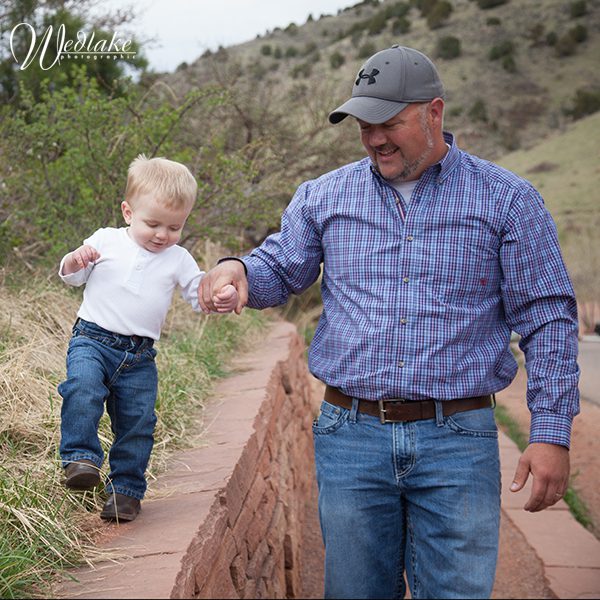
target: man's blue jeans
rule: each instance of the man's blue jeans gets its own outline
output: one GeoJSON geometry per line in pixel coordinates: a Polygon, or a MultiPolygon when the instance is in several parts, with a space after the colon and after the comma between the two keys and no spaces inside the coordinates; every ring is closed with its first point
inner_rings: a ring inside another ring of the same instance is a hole
{"type": "Polygon", "coordinates": [[[406,592],[405,575],[413,598],[488,598],[492,591],[497,560],[500,512],[500,473],[497,431],[492,408],[467,411],[444,418],[440,403],[436,403],[437,418],[411,422],[381,424],[378,418],[357,411],[357,399],[351,411],[323,401],[320,416],[313,426],[321,524],[325,547],[325,598],[403,598],[406,592]]]}
{"type": "Polygon", "coordinates": [[[106,489],[108,493],[115,492],[142,499],[146,490],[145,472],[153,445],[153,434],[156,422],[155,407],[158,380],[155,360],[156,352],[150,339],[116,334],[79,318],[74,327],[67,354],[67,379],[59,385],[58,390],[63,399],[61,414],[61,436],[60,451],[63,467],[74,460],[89,459],[100,468],[105,457],[98,437],[98,427],[105,405],[110,418],[114,438],[109,454],[110,472],[107,478],[106,489]]]}

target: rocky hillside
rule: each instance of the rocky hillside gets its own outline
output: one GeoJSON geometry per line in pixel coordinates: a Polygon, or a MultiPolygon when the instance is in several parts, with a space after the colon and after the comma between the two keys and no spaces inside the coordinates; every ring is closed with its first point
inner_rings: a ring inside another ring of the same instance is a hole
{"type": "MultiPolygon", "coordinates": [[[[285,24],[246,43],[206,53],[191,64],[181,64],[176,73],[164,77],[177,92],[217,81],[223,87],[246,90],[245,103],[239,106],[247,121],[259,119],[261,112],[252,107],[253,100],[262,106],[264,119],[271,119],[276,112],[291,119],[299,115],[298,128],[309,127],[307,119],[322,118],[349,94],[354,76],[367,56],[396,43],[421,49],[436,61],[447,90],[446,127],[457,133],[462,146],[487,158],[496,158],[510,150],[529,147],[549,133],[562,128],[573,118],[569,115],[578,103],[585,113],[598,106],[600,94],[600,3],[595,0],[414,0],[409,2],[366,0],[335,15],[313,15],[303,24],[285,24]]],[[[349,138],[356,136],[351,121],[340,126],[350,132],[341,165],[352,154],[360,155],[360,148],[349,138]]]]}

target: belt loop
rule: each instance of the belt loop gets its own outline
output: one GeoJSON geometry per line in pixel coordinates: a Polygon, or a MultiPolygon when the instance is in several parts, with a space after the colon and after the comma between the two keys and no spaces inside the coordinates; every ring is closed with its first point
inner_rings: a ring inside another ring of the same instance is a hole
{"type": "Polygon", "coordinates": [[[357,421],[357,416],[359,405],[360,400],[357,398],[353,397],[352,400],[352,405],[349,416],[349,422],[354,423],[358,422],[357,421]]]}
{"type": "Polygon", "coordinates": [[[443,427],[444,425],[443,405],[442,401],[435,400],[434,403],[435,403],[436,425],[438,427],[443,427]]]}
{"type": "Polygon", "coordinates": [[[495,409],[497,405],[496,401],[496,397],[495,393],[493,393],[491,394],[492,400],[491,408],[494,409],[495,409]]]}

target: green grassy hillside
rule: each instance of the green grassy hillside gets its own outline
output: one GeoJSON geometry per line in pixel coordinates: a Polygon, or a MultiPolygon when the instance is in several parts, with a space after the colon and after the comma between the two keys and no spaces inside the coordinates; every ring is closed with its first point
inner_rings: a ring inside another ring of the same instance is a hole
{"type": "Polygon", "coordinates": [[[567,126],[564,132],[551,135],[530,149],[509,154],[498,161],[501,165],[514,171],[532,182],[541,192],[548,208],[557,223],[563,253],[576,288],[578,298],[583,301],[597,300],[600,296],[600,191],[600,112],[567,126]]]}

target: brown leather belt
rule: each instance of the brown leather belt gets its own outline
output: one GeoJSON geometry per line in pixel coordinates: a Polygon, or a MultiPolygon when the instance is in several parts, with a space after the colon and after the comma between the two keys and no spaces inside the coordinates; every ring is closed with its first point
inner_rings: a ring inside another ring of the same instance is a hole
{"type": "MultiPolygon", "coordinates": [[[[359,401],[358,411],[380,418],[381,423],[414,421],[418,420],[434,418],[436,414],[434,400],[414,401],[397,399],[375,401],[363,400],[359,401]]],[[[444,417],[460,412],[477,409],[492,407],[492,395],[456,399],[441,401],[444,417]]],[[[338,389],[327,385],[324,397],[327,402],[348,409],[352,408],[352,397],[346,395],[338,389]]]]}

